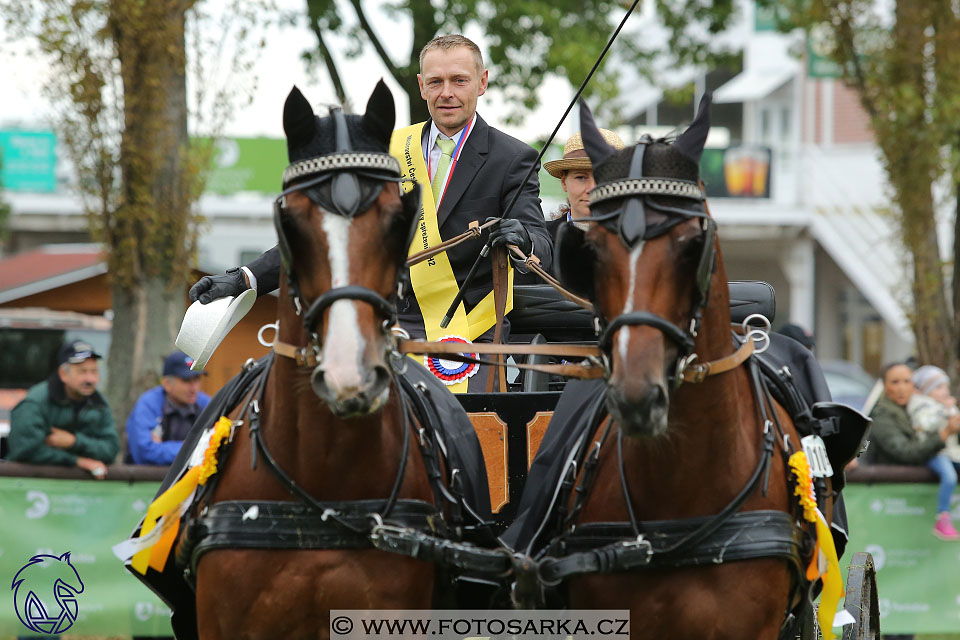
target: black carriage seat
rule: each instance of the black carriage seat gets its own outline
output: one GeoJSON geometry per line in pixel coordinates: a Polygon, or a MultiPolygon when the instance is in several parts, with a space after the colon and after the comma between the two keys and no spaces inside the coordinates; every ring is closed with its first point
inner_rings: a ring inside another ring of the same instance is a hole
{"type": "MultiPolygon", "coordinates": [[[[590,312],[567,300],[550,285],[519,285],[514,288],[514,308],[510,314],[511,334],[518,336],[543,335],[547,342],[594,342],[596,338],[593,316],[590,312]]],[[[729,285],[731,317],[733,323],[739,324],[748,316],[759,312],[773,323],[776,307],[776,298],[774,289],[769,283],[758,281],[730,281],[729,285]]],[[[528,338],[521,341],[528,342],[528,338]]]]}
{"type": "MultiPolygon", "coordinates": [[[[576,304],[565,299],[552,286],[544,285],[521,285],[514,287],[514,308],[510,314],[511,330],[511,341],[532,344],[573,342],[582,343],[596,343],[595,325],[592,314],[576,304]]],[[[758,313],[773,322],[776,308],[775,291],[769,283],[758,281],[731,281],[729,286],[731,322],[739,324],[750,315],[758,313]]],[[[527,392],[550,391],[550,376],[541,372],[525,371],[522,379],[521,390],[527,392]]],[[[550,362],[550,357],[531,355],[526,358],[526,364],[545,364],[550,362]]]]}

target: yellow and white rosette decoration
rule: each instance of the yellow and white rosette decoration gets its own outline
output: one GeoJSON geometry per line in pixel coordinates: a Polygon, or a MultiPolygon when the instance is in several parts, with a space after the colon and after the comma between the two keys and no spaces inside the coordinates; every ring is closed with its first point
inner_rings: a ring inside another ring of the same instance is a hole
{"type": "Polygon", "coordinates": [[[188,469],[182,477],[154,500],[147,509],[138,537],[123,541],[113,547],[114,555],[125,561],[132,558],[130,567],[144,575],[149,567],[157,571],[163,570],[176,537],[182,515],[188,510],[193,501],[193,496],[198,486],[205,485],[209,478],[217,472],[219,448],[225,439],[229,439],[234,424],[228,417],[221,417],[212,430],[201,461],[188,469]]]}
{"type": "Polygon", "coordinates": [[[837,608],[840,598],[845,593],[835,547],[830,529],[823,515],[817,507],[812,472],[805,452],[797,451],[788,458],[788,464],[792,473],[796,476],[795,494],[798,498],[803,511],[804,519],[815,524],[816,534],[816,542],[812,559],[806,570],[806,579],[812,581],[821,578],[823,584],[817,616],[824,640],[833,640],[835,636],[832,630],[834,626],[840,626],[854,621],[846,610],[837,613],[837,608]]]}

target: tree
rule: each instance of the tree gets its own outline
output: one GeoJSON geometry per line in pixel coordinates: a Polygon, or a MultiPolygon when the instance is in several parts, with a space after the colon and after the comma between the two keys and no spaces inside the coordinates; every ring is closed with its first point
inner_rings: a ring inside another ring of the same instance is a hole
{"type": "MultiPolygon", "coordinates": [[[[547,74],[559,74],[578,87],[603,47],[610,32],[631,2],[620,0],[400,0],[385,4],[359,0],[307,0],[307,19],[319,43],[317,51],[306,56],[314,62],[322,62],[342,104],[348,102],[331,39],[337,36],[346,36],[351,44],[343,54],[347,58],[358,56],[366,47],[372,47],[388,72],[407,93],[411,122],[425,120],[428,115],[417,84],[420,49],[436,35],[466,31],[467,26],[479,26],[486,35],[490,60],[485,60],[497,87],[518,109],[515,115],[535,107],[542,97],[539,90],[547,74]],[[410,30],[412,45],[400,61],[389,55],[387,42],[375,30],[369,17],[376,3],[398,27],[410,30]]],[[[725,29],[734,13],[734,0],[718,0],[706,8],[700,0],[656,0],[655,7],[670,36],[670,52],[678,64],[729,60],[708,46],[711,36],[725,29]]],[[[665,54],[657,47],[644,47],[642,37],[630,37],[623,33],[616,45],[622,59],[647,72],[651,61],[665,54]]],[[[602,104],[617,94],[617,65],[608,63],[601,68],[588,87],[587,95],[595,95],[595,103],[602,104]]]]}
{"type": "MultiPolygon", "coordinates": [[[[109,364],[112,374],[107,395],[118,424],[123,425],[139,393],[158,382],[162,357],[171,350],[184,307],[184,289],[191,276],[199,219],[193,206],[202,191],[204,171],[209,165],[211,144],[194,143],[188,135],[187,46],[188,23],[193,20],[195,30],[209,29],[194,0],[9,0],[2,6],[13,33],[33,37],[41,53],[47,56],[55,72],[45,92],[59,112],[54,126],[75,167],[77,187],[84,199],[93,238],[104,246],[111,282],[113,324],[109,364]]],[[[207,102],[220,124],[228,114],[233,88],[209,93],[206,77],[194,102],[207,102]]],[[[252,24],[252,12],[235,9],[228,16],[252,24]]],[[[246,39],[250,28],[242,25],[226,33],[246,39]]],[[[253,52],[236,57],[235,68],[242,68],[253,52]]]]}
{"type": "MultiPolygon", "coordinates": [[[[857,92],[870,121],[892,191],[892,207],[908,257],[913,308],[909,314],[920,360],[955,372],[960,306],[960,279],[953,278],[953,311],[948,303],[945,266],[940,254],[936,231],[937,187],[946,183],[954,190],[960,175],[960,79],[956,72],[960,58],[960,8],[947,0],[901,0],[885,5],[869,0],[791,0],[785,5],[789,12],[787,27],[800,26],[832,43],[832,58],[842,67],[844,80],[857,92]],[[883,6],[890,6],[890,13],[883,13],[883,6]]],[[[954,263],[959,254],[960,244],[955,249],[954,263]]]]}

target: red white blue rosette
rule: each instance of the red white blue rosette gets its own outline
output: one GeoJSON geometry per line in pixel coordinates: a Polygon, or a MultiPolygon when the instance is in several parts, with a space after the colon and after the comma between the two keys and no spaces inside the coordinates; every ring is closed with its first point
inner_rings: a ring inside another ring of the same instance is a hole
{"type": "MultiPolygon", "coordinates": [[[[424,363],[428,370],[441,380],[445,385],[450,386],[464,381],[476,374],[479,368],[477,363],[463,363],[431,356],[424,356],[424,363]]],[[[440,338],[438,342],[446,342],[461,343],[467,346],[471,345],[470,341],[456,335],[450,335],[440,338]]],[[[479,354],[470,352],[463,352],[464,356],[477,359],[479,354]]]]}

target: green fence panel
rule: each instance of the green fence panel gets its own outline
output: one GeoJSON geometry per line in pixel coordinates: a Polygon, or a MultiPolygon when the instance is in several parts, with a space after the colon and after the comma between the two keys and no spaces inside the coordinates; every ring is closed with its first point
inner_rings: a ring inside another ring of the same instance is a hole
{"type": "MultiPolygon", "coordinates": [[[[112,545],[128,537],[145,512],[159,485],[155,482],[123,483],[119,482],[0,477],[0,588],[8,594],[0,599],[0,635],[31,636],[18,618],[10,585],[20,569],[36,554],[60,555],[69,551],[72,563],[84,585],[83,592],[77,595],[77,620],[66,633],[82,635],[170,635],[169,610],[153,593],[127,572],[111,551],[112,545]]],[[[50,594],[37,594],[43,599],[52,599],[52,584],[50,594]]]]}
{"type": "MultiPolygon", "coordinates": [[[[851,484],[844,490],[851,535],[845,556],[841,563],[845,576],[848,558],[856,551],[866,551],[872,554],[876,565],[882,630],[885,634],[908,633],[928,634],[960,632],[960,542],[941,541],[932,534],[936,510],[937,484],[899,484],[879,483],[873,485],[851,484]]],[[[960,520],[960,496],[954,494],[952,512],[955,520],[960,520]]]]}
{"type": "MultiPolygon", "coordinates": [[[[145,587],[128,573],[110,551],[113,544],[126,538],[145,511],[159,483],[153,482],[114,482],[0,477],[0,582],[6,590],[19,570],[36,554],[60,555],[68,551],[85,588],[78,597],[78,618],[68,633],[84,635],[161,635],[170,633],[169,610],[145,587]]],[[[878,589],[884,633],[960,633],[960,543],[941,541],[932,535],[937,486],[933,484],[851,484],[845,491],[852,536],[842,565],[856,550],[872,552],[878,569],[878,589]]],[[[30,635],[17,617],[12,590],[0,600],[0,636],[30,635]]],[[[954,496],[953,516],[960,521],[960,496],[954,496]]]]}

